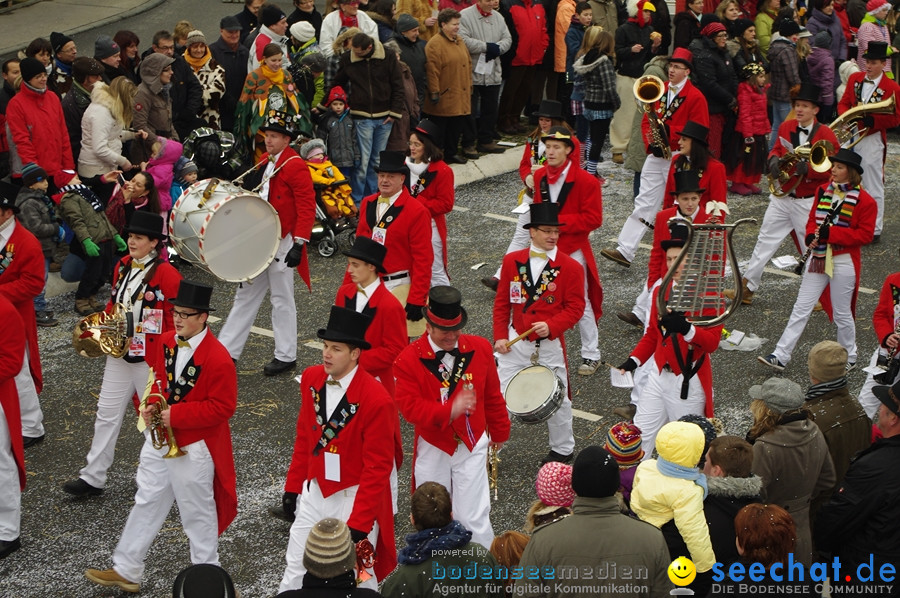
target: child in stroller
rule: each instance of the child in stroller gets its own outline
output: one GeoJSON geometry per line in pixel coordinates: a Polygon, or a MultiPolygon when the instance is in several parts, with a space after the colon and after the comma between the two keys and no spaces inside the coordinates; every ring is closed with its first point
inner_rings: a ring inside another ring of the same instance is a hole
{"type": "Polygon", "coordinates": [[[318,252],[325,258],[333,255],[337,247],[337,237],[348,230],[348,245],[352,243],[358,220],[358,210],[352,198],[349,184],[339,169],[331,163],[326,154],[326,147],[323,140],[317,138],[306,142],[300,148],[300,155],[306,162],[310,172],[316,194],[316,222],[313,228],[311,241],[316,244],[318,252]]]}

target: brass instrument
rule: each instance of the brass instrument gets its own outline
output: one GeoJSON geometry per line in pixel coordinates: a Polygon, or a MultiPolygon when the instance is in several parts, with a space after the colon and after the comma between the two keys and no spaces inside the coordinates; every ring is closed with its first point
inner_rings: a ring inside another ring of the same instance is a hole
{"type": "Polygon", "coordinates": [[[98,357],[105,354],[121,359],[128,351],[130,338],[134,334],[133,315],[122,303],[115,303],[110,313],[102,311],[91,314],[81,319],[74,328],[72,338],[73,347],[80,356],[87,357],[98,357]]]}
{"type": "Polygon", "coordinates": [[[488,464],[490,489],[493,490],[494,498],[495,502],[498,498],[498,479],[500,458],[499,457],[499,450],[495,447],[489,448],[488,464]]]}
{"type": "Polygon", "coordinates": [[[878,102],[857,105],[849,109],[830,123],[829,127],[835,135],[841,147],[849,149],[858,143],[866,134],[868,130],[866,127],[860,127],[861,118],[869,114],[894,114],[897,108],[895,96],[892,95],[886,99],[878,102]]]}
{"type": "MultiPolygon", "coordinates": [[[[169,408],[168,402],[165,396],[159,392],[151,392],[154,381],[158,386],[152,366],[149,371],[148,382],[143,395],[140,406],[142,410],[147,407],[149,398],[158,398],[156,402],[152,404],[153,412],[150,417],[149,429],[151,442],[154,448],[158,450],[166,446],[170,448],[163,458],[174,458],[186,455],[178,446],[171,426],[164,425],[162,421],[162,412],[169,408]]],[[[141,415],[140,422],[143,419],[141,415]]]]}
{"type": "Polygon", "coordinates": [[[792,151],[779,158],[777,173],[771,173],[767,174],[770,193],[777,197],[783,197],[794,191],[804,177],[795,172],[797,165],[803,161],[808,161],[813,171],[821,173],[830,170],[831,166],[830,155],[834,153],[835,149],[832,143],[826,140],[820,140],[811,145],[807,142],[798,146],[792,151]]]}
{"type": "Polygon", "coordinates": [[[657,147],[661,150],[665,159],[669,160],[671,156],[668,135],[664,125],[653,108],[653,104],[659,100],[665,92],[665,86],[661,79],[652,75],[645,75],[636,80],[633,86],[633,94],[641,105],[642,109],[648,116],[650,127],[650,145],[657,147]]]}

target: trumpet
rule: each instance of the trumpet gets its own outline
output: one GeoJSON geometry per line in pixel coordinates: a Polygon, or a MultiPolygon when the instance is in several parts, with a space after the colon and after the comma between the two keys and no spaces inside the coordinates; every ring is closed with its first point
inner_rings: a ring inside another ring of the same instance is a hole
{"type": "Polygon", "coordinates": [[[152,405],[153,411],[150,417],[149,431],[151,442],[154,448],[158,450],[166,446],[170,448],[163,458],[174,458],[186,455],[178,446],[171,426],[162,424],[162,412],[169,408],[168,401],[162,393],[152,391],[153,384],[156,382],[153,368],[150,368],[147,384],[140,405],[141,409],[147,407],[149,398],[159,399],[152,405]]]}
{"type": "Polygon", "coordinates": [[[662,157],[668,160],[671,158],[671,152],[668,135],[665,126],[659,118],[653,106],[662,96],[665,91],[664,82],[659,78],[652,75],[645,75],[636,80],[633,86],[633,93],[635,97],[641,104],[643,111],[647,114],[650,126],[650,145],[659,148],[662,153],[662,157]]]}

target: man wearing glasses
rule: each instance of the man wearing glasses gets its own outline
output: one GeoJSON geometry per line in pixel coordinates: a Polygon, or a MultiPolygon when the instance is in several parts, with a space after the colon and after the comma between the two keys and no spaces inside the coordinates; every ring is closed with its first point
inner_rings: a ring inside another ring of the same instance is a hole
{"type": "Polygon", "coordinates": [[[53,66],[48,85],[50,89],[58,95],[60,99],[64,98],[71,88],[73,80],[73,62],[77,55],[77,48],[75,42],[70,37],[58,32],[52,32],[50,38],[51,44],[54,54],[53,66]]]}

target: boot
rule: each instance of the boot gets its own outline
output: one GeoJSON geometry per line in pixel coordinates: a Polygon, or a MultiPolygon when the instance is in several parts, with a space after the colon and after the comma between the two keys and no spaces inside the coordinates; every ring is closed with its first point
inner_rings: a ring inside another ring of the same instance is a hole
{"type": "Polygon", "coordinates": [[[76,298],[75,303],[75,310],[79,315],[84,316],[90,315],[90,314],[95,312],[88,298],[76,298]]]}
{"type": "MultiPolygon", "coordinates": [[[[746,305],[750,305],[752,304],[754,292],[749,290],[746,279],[742,279],[742,304],[746,305]]],[[[729,299],[734,299],[736,293],[731,289],[725,289],[722,294],[729,299]]]]}

